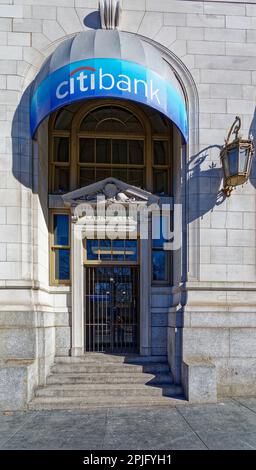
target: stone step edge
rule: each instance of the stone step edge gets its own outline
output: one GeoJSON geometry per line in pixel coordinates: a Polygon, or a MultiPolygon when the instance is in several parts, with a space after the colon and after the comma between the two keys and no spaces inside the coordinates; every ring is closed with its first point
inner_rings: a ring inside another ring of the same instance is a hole
{"type": "Polygon", "coordinates": [[[150,406],[154,405],[158,406],[163,405],[167,405],[176,404],[174,405],[186,404],[188,403],[185,399],[183,395],[178,395],[174,397],[163,396],[155,397],[133,397],[129,398],[125,397],[121,400],[114,399],[109,401],[105,400],[101,403],[98,401],[94,401],[86,402],[79,397],[74,398],[72,397],[64,397],[55,399],[55,401],[53,397],[45,398],[47,397],[34,397],[28,405],[28,409],[46,409],[46,407],[50,407],[47,409],[68,408],[102,408],[115,407],[146,406],[150,406]]]}
{"type": "Polygon", "coordinates": [[[44,386],[39,386],[36,390],[43,390],[49,388],[59,390],[71,390],[74,388],[78,388],[90,391],[91,390],[100,390],[104,389],[111,390],[118,390],[123,389],[130,390],[137,389],[135,390],[142,389],[149,389],[147,390],[158,388],[156,389],[166,388],[170,387],[171,388],[177,387],[175,388],[179,388],[182,386],[177,384],[172,383],[168,384],[159,382],[155,384],[139,383],[129,383],[125,384],[121,383],[121,384],[116,383],[110,384],[99,383],[99,384],[95,383],[69,384],[48,384],[44,386]]]}
{"type": "Polygon", "coordinates": [[[172,377],[172,375],[170,371],[165,371],[147,372],[147,373],[140,371],[125,371],[121,373],[118,371],[111,372],[101,371],[88,372],[84,371],[67,371],[69,372],[50,371],[50,372],[47,377],[52,376],[66,377],[68,376],[79,377],[98,376],[102,377],[104,376],[121,377],[119,376],[126,377],[144,377],[146,380],[152,378],[150,377],[167,376],[172,377]]]}
{"type": "Polygon", "coordinates": [[[54,362],[51,367],[73,367],[71,366],[78,367],[89,367],[94,366],[99,367],[112,366],[117,368],[118,367],[135,367],[133,368],[140,367],[164,367],[169,368],[169,364],[165,362],[147,362],[143,363],[119,362],[118,361],[114,362],[108,361],[104,362],[96,361],[85,361],[81,362],[77,361],[78,362],[54,362]]]}
{"type": "Polygon", "coordinates": [[[69,369],[61,368],[58,364],[57,368],[56,366],[52,366],[50,370],[51,370],[51,373],[63,373],[63,374],[75,372],[77,373],[81,372],[88,373],[102,373],[135,373],[152,374],[156,373],[167,372],[171,373],[171,371],[166,368],[166,367],[161,370],[161,368],[157,369],[152,367],[148,370],[139,369],[126,367],[124,368],[120,366],[119,368],[115,367],[109,367],[107,368],[103,366],[96,366],[90,365],[92,366],[86,366],[80,369],[73,367],[75,368],[70,367],[69,369]],[[87,367],[91,367],[91,370],[87,368],[87,367]]]}
{"type": "MultiPolygon", "coordinates": [[[[127,380],[125,381],[118,381],[114,382],[110,380],[101,381],[96,379],[95,381],[91,380],[80,379],[76,381],[70,380],[65,381],[53,378],[48,380],[45,386],[68,385],[72,386],[89,385],[107,386],[111,384],[116,384],[120,388],[124,388],[128,384],[132,382],[127,380]]],[[[173,380],[155,380],[149,383],[144,381],[140,381],[134,380],[132,383],[136,386],[140,384],[144,386],[148,386],[152,387],[158,385],[161,387],[171,386],[175,385],[174,384],[173,380]]]]}
{"type": "Polygon", "coordinates": [[[62,389],[57,389],[49,386],[42,388],[36,390],[35,396],[56,396],[56,398],[60,396],[78,396],[88,396],[86,397],[95,396],[99,396],[103,395],[104,397],[108,395],[113,396],[117,395],[117,397],[125,395],[131,396],[138,395],[155,395],[166,396],[172,394],[182,394],[182,388],[174,385],[169,386],[161,387],[153,387],[135,388],[137,387],[127,389],[122,387],[109,389],[105,387],[94,389],[78,388],[62,389]]]}
{"type": "Polygon", "coordinates": [[[81,372],[73,373],[69,372],[65,373],[53,372],[48,375],[47,378],[52,377],[61,378],[65,379],[68,378],[73,379],[77,379],[81,378],[82,379],[91,377],[100,378],[111,376],[113,378],[119,378],[121,374],[121,379],[122,378],[127,378],[128,380],[134,378],[138,379],[139,378],[144,378],[146,382],[152,379],[163,378],[167,378],[173,381],[172,375],[167,372],[165,373],[160,373],[154,374],[150,373],[145,376],[145,374],[139,372],[131,374],[127,373],[122,373],[122,374],[117,373],[113,373],[99,372],[86,373],[81,372]]]}
{"type": "Polygon", "coordinates": [[[69,405],[71,404],[62,404],[58,405],[44,404],[39,405],[37,404],[33,405],[28,405],[28,411],[46,411],[69,410],[95,410],[113,408],[140,408],[165,407],[185,405],[187,403],[180,402],[176,399],[172,399],[177,401],[175,401],[168,403],[147,402],[127,403],[114,403],[102,405],[98,404],[81,404],[79,405],[75,404],[69,405]]]}
{"type": "Polygon", "coordinates": [[[97,362],[108,363],[112,361],[116,363],[127,364],[148,364],[149,362],[156,363],[168,363],[167,356],[136,356],[132,357],[109,355],[105,355],[101,353],[89,353],[83,357],[69,356],[55,356],[54,363],[57,364],[68,364],[73,363],[78,364],[89,363],[94,361],[97,362]]]}
{"type": "MultiPolygon", "coordinates": [[[[85,402],[84,397],[62,397],[61,399],[58,397],[34,397],[30,402],[34,401],[38,401],[55,402],[57,403],[61,401],[66,402],[74,401],[78,401],[85,402]]],[[[159,397],[153,396],[151,397],[147,397],[148,400],[154,400],[158,399],[163,400],[170,399],[173,397],[165,396],[161,396],[159,397]]],[[[126,397],[127,401],[135,401],[140,399],[140,397],[126,397]]],[[[89,400],[93,402],[94,401],[98,404],[98,400],[93,397],[89,397],[89,400]]],[[[119,401],[123,401],[123,397],[114,397],[117,402],[119,401]]],[[[112,400],[113,396],[110,396],[106,395],[106,402],[107,402],[109,398],[111,402],[112,400]]],[[[146,397],[141,397],[142,401],[146,397]]],[[[182,395],[181,393],[180,396],[182,395]]]]}
{"type": "MultiPolygon", "coordinates": [[[[156,370],[155,372],[147,371],[147,372],[140,370],[124,370],[123,374],[130,375],[136,375],[140,374],[145,376],[159,374],[168,374],[172,375],[171,371],[165,369],[163,370],[156,370]]],[[[51,373],[57,374],[61,374],[65,375],[68,374],[74,374],[76,375],[80,373],[81,374],[88,374],[88,372],[87,372],[83,370],[81,371],[72,369],[68,372],[64,371],[58,372],[54,370],[51,369],[51,373]]],[[[96,370],[89,373],[91,374],[102,374],[115,375],[120,373],[120,371],[118,370],[110,371],[105,371],[105,369],[101,371],[96,370]]]]}
{"type": "Polygon", "coordinates": [[[158,399],[167,398],[171,398],[178,397],[182,395],[182,390],[168,390],[164,392],[159,389],[154,392],[150,391],[141,391],[138,393],[125,393],[121,394],[110,392],[107,394],[103,392],[96,391],[98,392],[80,393],[77,392],[73,393],[50,393],[37,393],[34,397],[42,400],[47,399],[51,400],[55,399],[61,401],[67,399],[77,400],[84,401],[89,403],[94,402],[97,400],[100,400],[105,403],[107,401],[112,401],[117,399],[121,401],[129,399],[138,399],[136,400],[160,398],[158,399]]]}

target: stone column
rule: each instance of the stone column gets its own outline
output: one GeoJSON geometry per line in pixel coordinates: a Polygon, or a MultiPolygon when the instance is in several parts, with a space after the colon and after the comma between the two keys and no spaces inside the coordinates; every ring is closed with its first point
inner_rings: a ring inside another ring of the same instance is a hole
{"type": "MultiPolygon", "coordinates": [[[[142,238],[140,240],[140,355],[145,356],[151,355],[151,303],[150,299],[151,291],[151,259],[150,248],[151,248],[149,236],[146,239],[142,238]]],[[[145,218],[149,217],[147,211],[146,214],[142,216],[141,221],[142,227],[141,233],[143,233],[147,223],[150,224],[150,221],[147,222],[145,218]]]]}
{"type": "Polygon", "coordinates": [[[83,309],[84,302],[83,295],[84,291],[83,286],[83,254],[82,235],[81,226],[77,223],[77,219],[74,217],[72,218],[71,243],[72,275],[72,341],[71,356],[80,356],[84,354],[84,307],[83,309]]]}

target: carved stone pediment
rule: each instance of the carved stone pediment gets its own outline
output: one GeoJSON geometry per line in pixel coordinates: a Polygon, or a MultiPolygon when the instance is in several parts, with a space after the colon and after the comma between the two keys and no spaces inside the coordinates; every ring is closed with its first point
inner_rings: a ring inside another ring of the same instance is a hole
{"type": "Polygon", "coordinates": [[[124,205],[135,204],[139,204],[150,205],[159,201],[159,197],[152,194],[151,193],[126,183],[113,177],[109,177],[101,181],[68,193],[62,196],[63,201],[65,206],[74,207],[82,203],[94,204],[101,203],[108,205],[112,203],[119,203],[124,205]]]}

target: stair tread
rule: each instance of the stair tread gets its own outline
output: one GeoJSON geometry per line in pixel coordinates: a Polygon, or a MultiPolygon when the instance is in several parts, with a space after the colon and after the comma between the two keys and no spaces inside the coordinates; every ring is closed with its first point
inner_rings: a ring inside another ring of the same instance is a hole
{"type": "Polygon", "coordinates": [[[137,363],[125,362],[114,362],[108,361],[104,362],[94,361],[86,361],[84,362],[63,362],[54,363],[53,367],[61,367],[65,368],[70,367],[74,367],[78,368],[82,366],[87,367],[95,366],[96,367],[112,366],[112,367],[116,368],[127,367],[125,368],[150,367],[168,367],[168,363],[164,362],[147,362],[143,363],[135,362],[137,363]]]}
{"type": "Polygon", "coordinates": [[[89,397],[85,399],[85,397],[38,397],[33,398],[29,405],[30,409],[43,407],[46,406],[57,408],[66,407],[64,406],[81,408],[92,407],[106,408],[107,407],[130,406],[153,405],[159,405],[164,404],[169,405],[174,404],[176,405],[181,403],[186,402],[182,395],[173,397],[165,396],[159,396],[153,397],[149,396],[129,397],[110,397],[106,396],[103,401],[99,402],[98,397],[89,397]]]}
{"type": "Polygon", "coordinates": [[[126,378],[128,380],[133,378],[136,379],[140,379],[144,378],[145,382],[149,381],[151,379],[163,377],[166,378],[171,378],[171,374],[165,373],[167,374],[161,373],[163,374],[145,374],[141,373],[133,374],[122,374],[120,377],[120,374],[112,374],[105,372],[91,372],[90,374],[86,373],[82,373],[81,372],[77,373],[66,373],[62,374],[62,373],[49,374],[47,378],[52,378],[51,379],[55,377],[61,379],[59,378],[68,379],[87,379],[90,377],[99,378],[106,378],[110,376],[111,375],[113,379],[116,378],[124,379],[126,378]]]}
{"type": "Polygon", "coordinates": [[[69,374],[76,374],[74,375],[83,374],[96,373],[100,374],[103,373],[119,374],[128,375],[129,372],[131,374],[129,375],[137,374],[135,373],[140,374],[142,373],[146,375],[155,375],[159,373],[166,373],[170,372],[167,370],[159,371],[155,370],[157,371],[150,370],[152,371],[147,371],[133,370],[135,371],[129,370],[105,370],[103,367],[103,370],[98,370],[94,368],[93,370],[71,370],[65,371],[59,370],[51,370],[50,374],[60,374],[64,375],[69,374]]]}
{"type": "MultiPolygon", "coordinates": [[[[180,386],[173,383],[168,384],[162,383],[153,384],[147,383],[142,383],[134,384],[130,383],[124,384],[120,384],[116,383],[112,384],[100,384],[94,383],[96,384],[87,383],[89,384],[79,384],[79,388],[91,390],[107,388],[105,389],[120,389],[120,385],[122,388],[131,389],[135,389],[154,388],[156,388],[180,387],[180,386]]],[[[66,389],[68,390],[78,386],[76,385],[78,384],[47,384],[46,386],[40,387],[37,389],[41,390],[46,388],[49,387],[52,389],[66,389]]]]}
{"type": "Polygon", "coordinates": [[[99,384],[104,383],[104,379],[107,384],[112,383],[128,384],[129,383],[144,383],[144,384],[157,382],[158,383],[174,383],[171,375],[166,374],[145,376],[137,374],[136,376],[128,375],[123,375],[121,378],[118,374],[114,377],[106,374],[94,374],[86,375],[76,374],[78,375],[70,374],[65,375],[59,374],[52,374],[47,377],[47,383],[59,382],[68,383],[97,383],[97,380],[99,384]]]}
{"type": "Polygon", "coordinates": [[[113,356],[96,353],[91,353],[81,358],[66,358],[57,357],[47,377],[45,386],[38,387],[33,398],[29,404],[29,409],[50,409],[87,408],[93,407],[98,408],[132,406],[168,405],[180,403],[184,400],[182,396],[182,387],[175,384],[167,361],[162,358],[158,361],[154,358],[148,357],[144,359],[137,356],[113,356]]]}
{"type": "Polygon", "coordinates": [[[97,397],[101,400],[103,399],[105,402],[106,397],[112,398],[110,399],[125,397],[144,397],[169,396],[176,396],[182,394],[182,389],[174,386],[166,387],[146,387],[141,388],[132,388],[128,389],[124,388],[112,388],[108,389],[107,387],[101,388],[81,389],[83,388],[60,389],[52,388],[54,389],[48,388],[38,389],[36,393],[36,397],[52,397],[56,398],[69,397],[79,397],[86,400],[90,398],[94,399],[97,397]]]}
{"type": "Polygon", "coordinates": [[[119,374],[132,373],[156,374],[162,372],[169,372],[169,367],[164,365],[158,366],[153,366],[149,365],[145,366],[136,365],[121,365],[117,366],[109,365],[103,366],[105,365],[95,365],[93,364],[89,366],[88,365],[84,366],[77,366],[73,367],[73,366],[64,367],[59,365],[51,367],[51,373],[61,373],[65,374],[70,373],[117,373],[119,374]]]}
{"type": "Polygon", "coordinates": [[[63,356],[55,357],[55,364],[71,364],[69,363],[77,364],[88,364],[92,362],[102,363],[106,363],[113,362],[118,364],[122,363],[131,364],[135,364],[139,363],[142,364],[146,364],[150,362],[155,363],[167,363],[167,358],[164,356],[149,356],[127,355],[129,356],[123,355],[109,355],[102,353],[88,353],[82,357],[71,357],[63,356]]]}
{"type": "MultiPolygon", "coordinates": [[[[128,369],[123,372],[130,375],[137,374],[141,374],[150,375],[157,373],[170,373],[170,371],[166,369],[167,370],[161,370],[153,372],[146,372],[142,370],[132,370],[128,369]]],[[[55,370],[51,370],[50,374],[64,374],[66,375],[67,373],[72,374],[80,374],[78,373],[84,374],[88,372],[82,370],[82,371],[71,369],[73,370],[71,370],[67,372],[66,371],[56,372],[55,370]]],[[[117,372],[119,373],[119,370],[111,370],[111,372],[98,370],[96,368],[95,372],[93,371],[89,372],[93,374],[94,373],[112,373],[110,374],[117,372]]]]}

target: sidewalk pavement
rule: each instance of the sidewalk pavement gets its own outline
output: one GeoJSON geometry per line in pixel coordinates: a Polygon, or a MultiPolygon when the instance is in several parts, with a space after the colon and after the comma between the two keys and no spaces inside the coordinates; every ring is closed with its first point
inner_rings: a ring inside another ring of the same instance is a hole
{"type": "Polygon", "coordinates": [[[44,411],[37,411],[5,413],[0,412],[0,450],[43,450],[47,449],[72,450],[167,450],[248,449],[256,449],[256,398],[230,398],[211,405],[182,405],[166,407],[111,408],[82,410],[44,411]]]}

